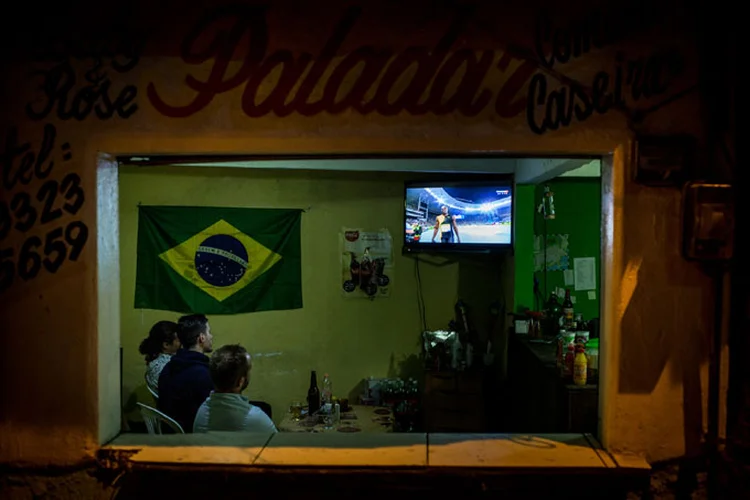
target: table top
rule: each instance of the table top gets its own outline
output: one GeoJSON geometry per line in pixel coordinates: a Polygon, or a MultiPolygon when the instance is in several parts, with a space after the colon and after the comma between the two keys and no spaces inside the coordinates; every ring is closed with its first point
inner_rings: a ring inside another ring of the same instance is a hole
{"type": "Polygon", "coordinates": [[[287,413],[277,427],[280,432],[302,432],[327,433],[331,432],[342,433],[379,433],[392,432],[394,417],[391,408],[360,405],[351,405],[349,411],[341,413],[341,421],[330,429],[326,429],[324,424],[320,421],[314,423],[305,418],[299,421],[294,421],[290,413],[287,413]]]}

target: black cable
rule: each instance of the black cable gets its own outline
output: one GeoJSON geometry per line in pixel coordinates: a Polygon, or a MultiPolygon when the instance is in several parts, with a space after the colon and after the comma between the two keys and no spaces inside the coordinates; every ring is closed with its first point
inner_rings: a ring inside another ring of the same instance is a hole
{"type": "Polygon", "coordinates": [[[543,246],[544,252],[543,256],[544,260],[544,265],[543,269],[544,275],[544,301],[549,296],[548,292],[547,283],[547,237],[548,239],[547,230],[547,223],[546,210],[545,210],[543,222],[544,227],[543,246]]]}
{"type": "Polygon", "coordinates": [[[415,255],[415,276],[417,287],[417,298],[418,306],[422,328],[422,332],[427,331],[426,316],[425,304],[423,294],[420,271],[419,268],[419,259],[415,255]]]}

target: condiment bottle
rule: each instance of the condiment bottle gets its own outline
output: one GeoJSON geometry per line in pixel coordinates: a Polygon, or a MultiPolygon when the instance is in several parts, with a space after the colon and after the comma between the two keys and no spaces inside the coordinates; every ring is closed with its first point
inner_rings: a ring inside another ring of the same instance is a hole
{"type": "Polygon", "coordinates": [[[586,385],[587,381],[587,376],[588,362],[582,345],[578,345],[575,350],[576,351],[573,370],[573,381],[575,385],[582,386],[586,385]]]}
{"type": "Polygon", "coordinates": [[[567,348],[567,352],[565,357],[564,370],[563,374],[565,379],[569,379],[573,373],[575,352],[575,348],[574,344],[570,343],[567,348]]]}

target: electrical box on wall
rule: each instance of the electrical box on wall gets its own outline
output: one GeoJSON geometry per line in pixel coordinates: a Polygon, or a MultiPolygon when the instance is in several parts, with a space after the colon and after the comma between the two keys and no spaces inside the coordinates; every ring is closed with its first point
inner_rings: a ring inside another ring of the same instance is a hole
{"type": "Polygon", "coordinates": [[[692,260],[714,261],[727,260],[732,258],[734,230],[734,202],[732,186],[728,184],[721,184],[694,182],[686,185],[683,191],[683,251],[685,258],[692,260]]]}
{"type": "Polygon", "coordinates": [[[691,175],[691,165],[694,149],[694,138],[687,136],[646,136],[637,138],[635,145],[635,157],[633,178],[635,182],[650,186],[681,186],[691,175]]]}

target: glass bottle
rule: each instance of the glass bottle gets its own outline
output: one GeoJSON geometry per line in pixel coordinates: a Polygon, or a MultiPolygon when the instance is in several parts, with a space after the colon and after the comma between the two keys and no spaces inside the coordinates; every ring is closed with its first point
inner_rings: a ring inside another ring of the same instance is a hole
{"type": "Polygon", "coordinates": [[[310,382],[310,386],[308,390],[307,400],[308,404],[308,416],[313,416],[320,408],[321,401],[320,398],[320,393],[319,389],[317,385],[317,378],[316,371],[312,370],[311,373],[310,382]]]}
{"type": "Polygon", "coordinates": [[[571,296],[570,289],[566,289],[565,294],[565,298],[562,305],[562,311],[564,319],[564,324],[566,329],[571,328],[574,320],[574,310],[572,301],[571,296]]]}

